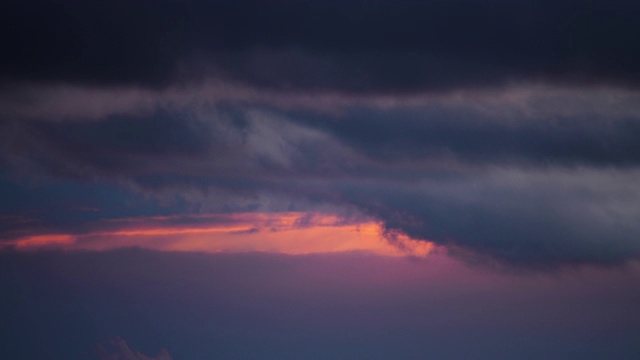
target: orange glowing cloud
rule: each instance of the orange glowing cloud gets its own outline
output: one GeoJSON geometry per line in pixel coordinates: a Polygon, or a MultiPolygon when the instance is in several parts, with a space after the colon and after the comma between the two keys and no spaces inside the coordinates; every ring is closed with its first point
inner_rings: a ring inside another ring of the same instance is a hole
{"type": "Polygon", "coordinates": [[[18,239],[14,244],[18,249],[28,249],[48,247],[67,246],[71,246],[75,243],[76,239],[73,235],[58,235],[52,234],[50,235],[38,235],[30,236],[18,239]]]}
{"type": "Polygon", "coordinates": [[[393,239],[386,237],[379,223],[370,220],[355,222],[349,222],[335,215],[287,212],[289,213],[254,213],[203,215],[187,217],[172,216],[109,220],[102,225],[109,230],[95,231],[81,234],[58,234],[38,235],[21,238],[14,241],[15,247],[19,249],[34,249],[46,247],[55,247],[65,249],[106,250],[132,246],[164,251],[241,252],[255,251],[289,254],[332,253],[336,252],[363,251],[392,256],[425,256],[433,250],[433,244],[425,241],[418,241],[401,234],[394,234],[393,239]]]}

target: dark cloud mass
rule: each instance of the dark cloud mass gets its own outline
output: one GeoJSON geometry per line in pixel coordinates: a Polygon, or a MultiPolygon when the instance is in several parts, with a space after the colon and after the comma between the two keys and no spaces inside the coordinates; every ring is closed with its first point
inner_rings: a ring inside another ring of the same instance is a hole
{"type": "Polygon", "coordinates": [[[618,264],[640,257],[640,243],[636,240],[640,227],[636,225],[640,212],[637,207],[640,193],[634,183],[639,175],[603,174],[592,172],[565,173],[550,171],[542,176],[537,173],[511,173],[507,171],[490,174],[474,174],[468,177],[450,178],[446,180],[428,180],[411,187],[369,186],[350,186],[342,189],[345,198],[370,214],[382,219],[389,230],[397,230],[416,238],[431,239],[452,249],[452,253],[470,251],[516,266],[520,265],[540,269],[551,269],[568,264],[618,264]]]}
{"type": "Polygon", "coordinates": [[[446,157],[477,164],[493,163],[504,164],[565,165],[593,165],[636,166],[640,158],[640,145],[637,140],[640,136],[640,124],[636,117],[621,117],[613,121],[609,118],[584,114],[577,116],[537,116],[532,119],[514,114],[490,114],[435,106],[430,108],[400,110],[358,109],[342,116],[340,120],[304,114],[299,117],[303,123],[329,132],[374,158],[387,161],[410,160],[426,160],[446,157]]]}
{"type": "Polygon", "coordinates": [[[152,6],[144,1],[75,2],[41,1],[6,1],[0,7],[3,56],[0,62],[0,76],[7,81],[48,81],[100,85],[134,85],[146,87],[165,87],[176,81],[198,81],[204,76],[266,88],[367,93],[398,93],[499,85],[515,81],[539,81],[617,84],[636,87],[640,79],[640,48],[636,39],[640,29],[635,15],[640,9],[636,1],[551,1],[506,0],[368,1],[333,2],[315,1],[190,1],[155,1],[152,6]]]}
{"type": "MultiPolygon", "coordinates": [[[[217,211],[310,209],[323,203],[348,207],[382,220],[388,229],[450,247],[489,256],[512,265],[546,268],[570,264],[620,264],[640,257],[640,244],[637,240],[640,193],[632,118],[610,121],[597,117],[585,120],[579,116],[549,122],[547,118],[503,118],[449,108],[387,111],[359,110],[338,116],[301,113],[291,114],[257,108],[250,110],[221,106],[202,115],[160,112],[149,117],[114,117],[100,121],[48,122],[23,120],[10,126],[17,128],[5,142],[5,156],[15,169],[40,172],[62,178],[127,184],[127,188],[174,199],[163,213],[209,209],[217,211]],[[264,202],[264,193],[282,200],[264,202]]],[[[26,229],[41,226],[82,233],[89,221],[108,214],[71,215],[68,221],[60,213],[38,214],[39,224],[7,224],[7,229],[26,229]]],[[[107,217],[117,217],[117,205],[96,196],[80,203],[114,209],[107,217]]],[[[14,204],[31,200],[19,186],[13,192],[14,204]]],[[[144,214],[140,209],[120,207],[121,214],[144,214]]],[[[66,192],[65,188],[49,187],[50,191],[66,192]]],[[[48,196],[43,195],[64,204],[59,196],[48,196]]]]}
{"type": "Polygon", "coordinates": [[[115,1],[105,2],[7,1],[0,4],[0,83],[0,163],[5,203],[0,205],[0,238],[10,241],[19,234],[52,231],[81,233],[101,219],[145,215],[247,211],[312,211],[319,208],[366,214],[383,223],[387,229],[448,247],[452,253],[481,255],[517,266],[552,267],[568,264],[620,264],[639,259],[640,166],[640,23],[636,19],[640,6],[634,1],[461,0],[447,1],[242,1],[185,1],[115,1]]]}

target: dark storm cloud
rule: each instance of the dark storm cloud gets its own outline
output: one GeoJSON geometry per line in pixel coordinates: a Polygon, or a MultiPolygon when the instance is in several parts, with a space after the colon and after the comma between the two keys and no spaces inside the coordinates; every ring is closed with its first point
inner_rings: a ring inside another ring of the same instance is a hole
{"type": "Polygon", "coordinates": [[[482,256],[518,267],[550,269],[565,265],[594,264],[619,264],[640,258],[640,244],[637,240],[640,229],[636,222],[640,212],[637,205],[640,200],[640,188],[636,185],[638,173],[588,171],[548,171],[544,172],[504,170],[482,174],[478,173],[443,179],[433,178],[410,186],[368,185],[358,184],[340,185],[340,191],[346,202],[354,204],[367,214],[380,219],[390,231],[397,230],[419,239],[426,239],[448,247],[453,255],[482,255],[477,260],[482,260],[482,256]]]}
{"type": "MultiPolygon", "coordinates": [[[[527,115],[523,111],[501,112],[499,103],[492,112],[454,105],[433,104],[422,106],[382,109],[371,107],[353,107],[337,115],[304,111],[283,111],[240,105],[221,105],[204,109],[161,110],[148,114],[110,116],[99,121],[61,121],[21,120],[0,122],[3,153],[0,159],[28,162],[50,173],[68,177],[103,176],[114,178],[134,178],[149,185],[210,184],[213,179],[239,187],[259,186],[254,180],[274,179],[281,180],[309,177],[320,180],[333,177],[364,178],[388,177],[394,179],[421,178],[429,168],[447,163],[484,168],[491,166],[598,167],[632,168],[640,163],[640,124],[632,111],[618,115],[606,111],[603,115],[590,111],[557,115],[554,111],[527,115]]],[[[548,106],[543,103],[538,106],[544,110],[548,106]]]]}
{"type": "Polygon", "coordinates": [[[334,2],[308,1],[252,1],[182,2],[164,1],[149,3],[142,1],[89,2],[17,1],[4,2],[0,9],[3,56],[0,62],[0,76],[7,81],[48,81],[103,85],[138,85],[146,87],[162,87],[177,81],[199,80],[204,76],[261,87],[295,90],[333,90],[341,92],[409,92],[493,85],[522,80],[612,84],[636,86],[640,83],[640,46],[636,40],[640,27],[635,16],[640,9],[636,1],[565,1],[440,0],[436,1],[368,1],[334,2]]]}
{"type": "Polygon", "coordinates": [[[329,132],[373,159],[389,162],[455,160],[478,165],[495,164],[579,166],[634,166],[640,163],[640,123],[637,116],[624,116],[616,118],[588,114],[572,115],[547,115],[525,116],[514,114],[483,113],[450,107],[433,106],[427,108],[386,110],[367,108],[354,109],[336,118],[311,114],[300,114],[294,117],[306,125],[329,132]]]}

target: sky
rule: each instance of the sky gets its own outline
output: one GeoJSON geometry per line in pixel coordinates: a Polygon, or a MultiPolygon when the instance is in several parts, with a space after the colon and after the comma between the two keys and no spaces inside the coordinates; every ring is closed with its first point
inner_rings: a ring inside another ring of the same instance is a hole
{"type": "Polygon", "coordinates": [[[331,1],[309,0],[128,1],[8,0],[0,3],[0,288],[3,294],[0,357],[22,359],[400,359],[577,359],[634,358],[640,355],[640,76],[640,4],[627,0],[409,0],[331,1]]]}

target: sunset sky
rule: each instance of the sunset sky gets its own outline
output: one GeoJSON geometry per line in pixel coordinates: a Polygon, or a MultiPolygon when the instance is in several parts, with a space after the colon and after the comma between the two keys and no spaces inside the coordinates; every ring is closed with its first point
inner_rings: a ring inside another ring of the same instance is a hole
{"type": "Polygon", "coordinates": [[[193,359],[629,359],[640,357],[640,26],[640,4],[630,0],[344,0],[92,1],[4,0],[0,5],[0,283],[3,301],[0,311],[0,359],[184,360],[193,359]]]}

